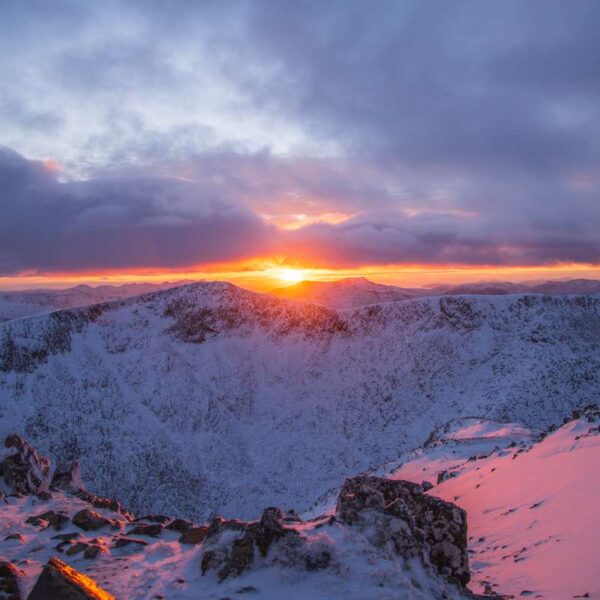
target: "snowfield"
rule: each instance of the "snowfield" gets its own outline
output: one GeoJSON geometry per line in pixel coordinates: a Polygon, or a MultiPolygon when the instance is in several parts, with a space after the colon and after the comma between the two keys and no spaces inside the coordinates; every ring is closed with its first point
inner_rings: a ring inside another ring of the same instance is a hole
{"type": "MultiPolygon", "coordinates": [[[[468,513],[471,554],[472,590],[483,592],[490,589],[518,597],[525,596],[557,600],[580,597],[600,598],[600,578],[597,573],[600,562],[600,522],[597,517],[600,494],[600,429],[599,412],[595,411],[594,419],[580,418],[547,435],[538,443],[522,443],[512,447],[495,444],[495,450],[489,451],[489,438],[473,439],[463,446],[451,443],[424,449],[400,467],[386,474],[392,478],[431,482],[435,486],[429,493],[458,504],[468,513]],[[451,476],[437,485],[437,476],[444,470],[451,476]],[[480,457],[469,461],[467,455],[480,457]]],[[[466,439],[455,436],[449,439],[466,439]]]]}
{"type": "Polygon", "coordinates": [[[600,382],[600,298],[596,296],[481,296],[425,298],[338,312],[252,293],[224,283],[198,283],[109,304],[54,313],[0,324],[0,434],[23,433],[38,449],[62,462],[82,459],[84,483],[97,492],[120,500],[136,511],[168,513],[203,520],[216,512],[243,518],[257,518],[263,506],[274,505],[303,511],[346,477],[393,460],[425,442],[433,429],[455,418],[473,415],[539,429],[562,420],[572,409],[596,400],[600,382]]]}

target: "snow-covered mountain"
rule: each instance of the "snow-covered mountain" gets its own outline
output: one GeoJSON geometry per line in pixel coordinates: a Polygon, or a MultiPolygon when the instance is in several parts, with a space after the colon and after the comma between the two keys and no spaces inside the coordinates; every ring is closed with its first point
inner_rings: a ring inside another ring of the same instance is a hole
{"type": "Polygon", "coordinates": [[[374,283],[363,277],[357,277],[330,281],[303,281],[293,285],[274,289],[270,293],[277,297],[322,305],[334,309],[346,309],[387,302],[406,300],[426,295],[430,292],[423,289],[412,289],[374,283]]]}
{"type": "Polygon", "coordinates": [[[496,281],[468,283],[457,285],[438,285],[421,288],[406,288],[374,283],[363,277],[358,277],[325,282],[317,281],[303,281],[293,285],[274,289],[270,293],[277,297],[316,304],[335,309],[359,308],[368,305],[412,299],[428,296],[451,295],[497,295],[520,294],[585,294],[600,293],[600,281],[583,279],[560,281],[528,282],[517,283],[496,281]]]}
{"type": "Polygon", "coordinates": [[[338,312],[245,291],[227,283],[196,283],[114,303],[54,313],[0,324],[0,434],[23,433],[44,452],[64,461],[82,458],[84,482],[98,492],[125,502],[135,510],[175,513],[192,518],[206,518],[215,511],[244,518],[257,517],[262,506],[274,505],[302,510],[344,478],[389,461],[424,442],[433,428],[454,418],[474,415],[541,428],[562,419],[576,407],[596,400],[600,381],[600,298],[596,296],[499,296],[426,298],[338,312]]]}
{"type": "Polygon", "coordinates": [[[166,282],[161,284],[145,283],[137,283],[118,285],[110,285],[92,286],[83,284],[64,289],[37,289],[9,292],[0,292],[0,321],[8,320],[47,313],[66,308],[73,308],[118,300],[160,290],[179,286],[188,282],[166,282]]]}

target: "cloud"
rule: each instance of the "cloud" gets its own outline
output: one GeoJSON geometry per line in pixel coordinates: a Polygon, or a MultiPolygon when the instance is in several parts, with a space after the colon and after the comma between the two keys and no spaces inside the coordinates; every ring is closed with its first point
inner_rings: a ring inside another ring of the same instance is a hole
{"type": "MultiPolygon", "coordinates": [[[[28,272],[127,271],[141,268],[172,269],[273,257],[288,263],[328,267],[349,267],[384,264],[523,265],[569,262],[600,263],[597,204],[590,201],[586,220],[557,210],[513,216],[512,211],[465,212],[441,209],[413,211],[400,207],[388,208],[389,188],[372,186],[369,191],[381,197],[370,210],[362,210],[340,223],[316,223],[290,231],[268,223],[252,206],[267,194],[284,194],[291,181],[308,195],[307,204],[318,190],[321,207],[351,196],[354,188],[357,209],[361,206],[350,170],[340,170],[336,179],[330,164],[319,177],[317,166],[269,157],[259,156],[210,155],[201,169],[196,162],[192,180],[159,174],[151,175],[133,171],[82,180],[63,182],[44,162],[28,160],[8,149],[0,150],[0,276],[28,272]],[[279,172],[279,178],[260,180],[255,176],[279,172]],[[225,176],[233,164],[235,176],[225,176]],[[322,178],[329,184],[320,188],[322,178]]],[[[589,201],[588,191],[580,192],[589,201]]]]}
{"type": "Polygon", "coordinates": [[[292,262],[307,260],[348,266],[381,263],[547,264],[560,261],[600,262],[600,76],[596,58],[600,53],[600,5],[593,0],[576,2],[461,0],[448,4],[387,0],[369,4],[359,0],[316,2],[241,1],[236,3],[138,0],[97,3],[56,2],[50,10],[41,2],[8,3],[0,23],[0,129],[3,143],[27,156],[54,160],[63,165],[59,180],[39,163],[21,158],[21,167],[6,170],[7,154],[2,159],[0,263],[4,272],[30,269],[87,268],[185,265],[271,254],[292,262]],[[299,215],[313,224],[291,232],[272,225],[292,221],[299,215]],[[327,212],[346,219],[343,223],[314,223],[327,212]]]}
{"type": "Polygon", "coordinates": [[[214,195],[204,193],[200,186],[176,179],[163,177],[139,177],[101,178],[85,181],[61,182],[40,162],[27,160],[11,151],[5,149],[0,152],[0,188],[3,192],[0,207],[0,274],[9,275],[24,272],[60,272],[110,269],[123,270],[147,267],[171,268],[236,260],[270,251],[273,228],[246,207],[230,203],[214,195]]]}

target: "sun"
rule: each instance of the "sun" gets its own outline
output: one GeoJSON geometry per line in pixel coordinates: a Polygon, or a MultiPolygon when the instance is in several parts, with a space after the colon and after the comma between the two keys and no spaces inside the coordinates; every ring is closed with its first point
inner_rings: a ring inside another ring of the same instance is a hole
{"type": "Polygon", "coordinates": [[[283,268],[277,270],[276,278],[283,282],[292,284],[301,282],[305,279],[305,275],[304,271],[300,269],[287,268],[283,268]]]}

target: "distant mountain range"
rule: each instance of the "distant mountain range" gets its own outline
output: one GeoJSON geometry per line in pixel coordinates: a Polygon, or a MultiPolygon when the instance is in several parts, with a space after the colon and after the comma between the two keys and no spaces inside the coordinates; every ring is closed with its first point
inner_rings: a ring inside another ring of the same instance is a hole
{"type": "Polygon", "coordinates": [[[404,288],[395,286],[378,284],[362,278],[349,278],[333,281],[304,281],[290,286],[273,289],[270,293],[277,297],[318,304],[336,309],[347,309],[387,302],[392,302],[428,296],[451,295],[500,295],[530,293],[537,294],[581,294],[600,293],[600,281],[583,279],[521,283],[497,282],[468,283],[459,285],[440,285],[424,288],[404,288]]]}
{"type": "MultiPolygon", "coordinates": [[[[363,277],[328,281],[304,281],[290,286],[273,289],[269,294],[280,298],[322,305],[334,309],[347,309],[376,304],[414,299],[427,296],[475,294],[480,295],[500,295],[524,293],[549,294],[579,294],[600,293],[600,281],[583,279],[526,283],[494,282],[463,284],[455,286],[441,285],[424,288],[406,288],[375,283],[363,277]]],[[[0,322],[50,312],[67,308],[73,308],[114,301],[188,284],[189,280],[156,284],[146,283],[95,286],[81,285],[64,289],[35,289],[19,291],[0,292],[0,322]]]]}
{"type": "Polygon", "coordinates": [[[78,307],[112,301],[179,286],[188,283],[187,281],[156,283],[135,283],[119,285],[103,285],[99,286],[81,285],[64,289],[36,289],[6,292],[0,292],[0,321],[3,321],[56,311],[61,309],[78,307]]]}

